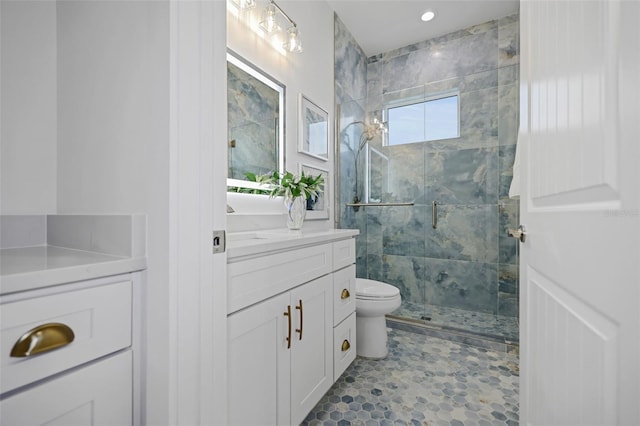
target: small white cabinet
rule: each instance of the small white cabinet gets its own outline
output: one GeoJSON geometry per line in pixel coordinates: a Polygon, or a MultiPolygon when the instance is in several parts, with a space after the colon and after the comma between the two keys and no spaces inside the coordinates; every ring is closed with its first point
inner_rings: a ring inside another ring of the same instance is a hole
{"type": "Polygon", "coordinates": [[[332,359],[331,294],[332,283],[328,275],[320,278],[252,306],[229,316],[229,375],[230,425],[299,424],[333,383],[332,359]]]}
{"type": "Polygon", "coordinates": [[[0,424],[21,426],[36,425],[127,425],[133,423],[133,358],[132,345],[133,273],[118,276],[84,281],[50,288],[0,296],[1,323],[0,330],[1,367],[0,389],[0,424]],[[29,343],[20,346],[21,340],[29,343]]]}
{"type": "Polygon", "coordinates": [[[263,256],[257,253],[238,258],[231,256],[228,274],[229,315],[228,320],[228,364],[229,423],[233,425],[298,425],[355,358],[355,294],[354,239],[343,237],[339,240],[309,244],[302,240],[292,246],[274,251],[265,244],[263,256]]]}

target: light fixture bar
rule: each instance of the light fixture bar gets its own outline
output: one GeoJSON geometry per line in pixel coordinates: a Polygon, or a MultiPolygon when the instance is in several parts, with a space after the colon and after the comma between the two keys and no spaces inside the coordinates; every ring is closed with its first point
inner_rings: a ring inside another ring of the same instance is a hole
{"type": "Polygon", "coordinates": [[[277,10],[289,21],[289,23],[295,27],[297,27],[297,25],[286,13],[274,0],[270,0],[270,4],[274,5],[277,10]]]}

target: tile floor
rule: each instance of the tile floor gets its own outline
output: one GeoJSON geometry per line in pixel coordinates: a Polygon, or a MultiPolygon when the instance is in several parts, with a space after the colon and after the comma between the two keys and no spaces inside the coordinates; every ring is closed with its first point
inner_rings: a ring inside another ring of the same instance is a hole
{"type": "Polygon", "coordinates": [[[515,354],[491,351],[428,336],[389,328],[389,357],[379,361],[357,358],[305,419],[303,425],[345,426],[350,425],[419,425],[423,426],[444,425],[460,426],[469,425],[518,425],[518,389],[519,383],[518,358],[515,354]]]}

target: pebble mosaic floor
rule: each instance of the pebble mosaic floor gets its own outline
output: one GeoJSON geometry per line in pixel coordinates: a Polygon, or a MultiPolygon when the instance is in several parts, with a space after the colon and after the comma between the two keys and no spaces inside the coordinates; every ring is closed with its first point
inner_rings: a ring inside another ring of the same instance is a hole
{"type": "Polygon", "coordinates": [[[312,426],[346,426],[350,425],[375,426],[409,425],[422,426],[519,425],[518,406],[519,374],[517,355],[491,351],[428,336],[389,328],[389,354],[386,359],[377,361],[358,357],[310,413],[302,424],[312,426]]]}
{"type": "Polygon", "coordinates": [[[426,323],[459,329],[486,336],[501,337],[511,341],[518,342],[519,328],[517,318],[478,312],[438,306],[413,303],[403,300],[402,305],[390,315],[397,317],[407,318],[424,321],[426,323]],[[430,319],[425,321],[425,317],[430,319]]]}

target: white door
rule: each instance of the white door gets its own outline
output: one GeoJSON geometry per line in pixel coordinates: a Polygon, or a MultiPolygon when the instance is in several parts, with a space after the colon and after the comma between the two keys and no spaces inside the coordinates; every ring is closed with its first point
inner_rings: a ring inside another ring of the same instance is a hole
{"type": "Polygon", "coordinates": [[[522,172],[521,219],[527,230],[526,242],[521,243],[521,419],[523,424],[554,425],[640,425],[640,196],[640,110],[639,106],[640,92],[640,3],[635,1],[530,1],[521,2],[521,79],[522,83],[521,124],[522,172]]]}

